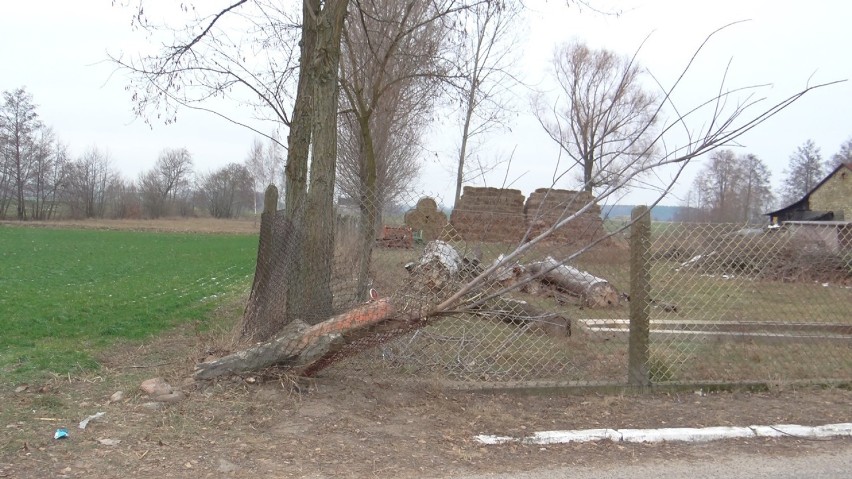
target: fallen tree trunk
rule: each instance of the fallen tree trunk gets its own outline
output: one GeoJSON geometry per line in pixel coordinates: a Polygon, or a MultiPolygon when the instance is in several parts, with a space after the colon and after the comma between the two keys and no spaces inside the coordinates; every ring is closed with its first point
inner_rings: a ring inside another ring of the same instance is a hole
{"type": "MultiPolygon", "coordinates": [[[[312,326],[298,320],[293,321],[283,328],[276,338],[216,360],[198,364],[195,373],[195,379],[211,379],[225,375],[254,372],[275,366],[289,368],[308,377],[344,356],[390,340],[427,324],[427,317],[441,315],[428,305],[435,300],[421,290],[414,298],[416,304],[411,304],[411,298],[397,306],[408,312],[401,312],[387,299],[371,302],[312,326]]],[[[462,262],[457,252],[449,244],[434,240],[426,247],[420,262],[405,266],[415,279],[412,283],[422,285],[434,294],[447,288],[460,273],[462,262]]]]}
{"type": "Polygon", "coordinates": [[[312,326],[297,320],[285,326],[276,338],[211,362],[200,363],[196,366],[195,379],[210,379],[229,374],[237,374],[261,370],[274,366],[282,366],[294,368],[309,367],[323,358],[335,353],[348,342],[357,338],[357,332],[375,325],[390,318],[394,313],[394,308],[387,299],[371,302],[312,326]]]}
{"type": "MultiPolygon", "coordinates": [[[[449,295],[464,274],[469,274],[465,268],[477,271],[478,263],[472,261],[464,262],[452,246],[444,242],[434,241],[427,246],[420,261],[406,266],[411,274],[409,288],[412,293],[397,299],[398,305],[387,299],[372,301],[312,326],[298,320],[291,322],[273,339],[213,361],[201,363],[196,366],[195,379],[211,379],[225,375],[257,372],[273,366],[289,368],[298,374],[310,376],[347,355],[354,354],[423,327],[446,314],[452,303],[439,303],[442,294],[449,295]]],[[[528,303],[503,296],[489,301],[486,305],[471,308],[501,320],[518,324],[527,329],[542,330],[547,334],[561,336],[570,335],[570,321],[560,316],[542,311],[528,303]]],[[[542,279],[561,284],[559,278],[574,269],[563,266],[547,272],[548,264],[557,265],[555,260],[550,259],[529,267],[544,272],[542,279]]],[[[512,282],[521,277],[532,280],[525,268],[517,264],[498,274],[498,281],[512,282]]],[[[584,294],[597,298],[608,283],[587,273],[577,272],[589,276],[584,294]]],[[[614,302],[618,300],[617,292],[612,287],[614,302]]]]}
{"type": "Polygon", "coordinates": [[[580,297],[585,306],[595,308],[613,307],[619,305],[619,293],[607,280],[595,276],[591,274],[560,263],[552,257],[547,257],[545,260],[527,265],[527,269],[532,275],[537,277],[543,282],[549,283],[566,292],[580,297]]]}

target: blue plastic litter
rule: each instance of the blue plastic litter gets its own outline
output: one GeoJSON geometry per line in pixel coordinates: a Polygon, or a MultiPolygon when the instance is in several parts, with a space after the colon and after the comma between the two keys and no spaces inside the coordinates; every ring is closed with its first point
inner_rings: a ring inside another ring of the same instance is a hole
{"type": "Polygon", "coordinates": [[[59,428],[61,429],[57,429],[54,435],[54,439],[64,439],[69,437],[68,431],[64,428],[59,428]]]}

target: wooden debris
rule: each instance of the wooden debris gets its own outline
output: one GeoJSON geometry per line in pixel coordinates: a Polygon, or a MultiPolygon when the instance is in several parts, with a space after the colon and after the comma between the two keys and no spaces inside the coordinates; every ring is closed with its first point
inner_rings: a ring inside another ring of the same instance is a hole
{"type": "Polygon", "coordinates": [[[591,274],[560,263],[552,257],[547,257],[545,260],[528,265],[528,269],[534,277],[539,277],[542,282],[549,283],[570,294],[580,297],[585,306],[595,308],[615,307],[619,305],[619,292],[607,280],[595,276],[591,274]]]}
{"type": "Polygon", "coordinates": [[[384,225],[381,233],[381,237],[376,240],[378,245],[387,248],[413,248],[413,232],[411,228],[406,226],[397,227],[384,225]]]}
{"type": "Polygon", "coordinates": [[[271,366],[306,367],[337,350],[345,344],[349,335],[387,319],[394,313],[394,309],[388,299],[371,302],[312,326],[297,320],[287,325],[276,338],[211,362],[204,362],[196,365],[195,379],[210,379],[221,376],[262,370],[271,366]]]}

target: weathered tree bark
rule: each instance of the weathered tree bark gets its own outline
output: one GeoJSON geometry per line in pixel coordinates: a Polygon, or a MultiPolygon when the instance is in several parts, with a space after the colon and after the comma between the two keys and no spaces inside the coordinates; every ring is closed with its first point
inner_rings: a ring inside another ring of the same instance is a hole
{"type": "MultiPolygon", "coordinates": [[[[303,0],[302,5],[301,49],[299,63],[300,67],[296,94],[288,137],[287,161],[285,167],[285,197],[284,206],[287,218],[295,227],[290,232],[291,236],[288,240],[287,247],[295,250],[300,246],[303,234],[305,212],[307,201],[307,181],[312,129],[314,118],[312,100],[313,82],[312,60],[317,46],[317,29],[312,27],[311,19],[319,7],[319,0],[303,0]]],[[[295,319],[302,304],[300,299],[304,297],[304,292],[314,286],[308,281],[310,257],[305,262],[293,261],[292,272],[288,270],[282,293],[286,306],[282,312],[284,324],[295,319]]],[[[259,338],[265,340],[270,337],[259,338]]]]}
{"type": "MultiPolygon", "coordinates": [[[[301,38],[300,67],[297,86],[297,91],[290,125],[288,138],[287,161],[285,167],[285,199],[284,206],[288,217],[292,219],[297,212],[304,207],[306,201],[308,161],[310,149],[312,116],[311,101],[311,65],[310,61],[316,47],[316,30],[309,28],[306,23],[301,28],[301,38]]],[[[319,0],[303,0],[303,22],[308,22],[311,16],[310,12],[317,9],[319,0]]]]}
{"type": "Polygon", "coordinates": [[[318,361],[336,352],[346,344],[362,337],[357,332],[391,318],[395,311],[393,305],[385,299],[369,303],[312,326],[298,320],[291,321],[275,339],[211,362],[200,363],[196,366],[195,379],[211,379],[225,375],[260,371],[271,366],[283,366],[295,369],[311,367],[318,361]]]}
{"type": "Polygon", "coordinates": [[[308,72],[310,99],[311,131],[310,135],[312,154],[309,171],[310,186],[305,197],[304,215],[295,222],[296,231],[295,246],[300,254],[300,260],[294,264],[295,273],[288,285],[287,314],[289,318],[300,318],[311,324],[317,324],[327,319],[332,313],[333,296],[330,285],[332,272],[335,216],[333,206],[337,151],[338,77],[341,35],[349,0],[329,0],[322,2],[312,0],[304,3],[310,7],[304,12],[308,15],[303,21],[316,42],[313,51],[309,52],[308,72]]]}
{"type": "Polygon", "coordinates": [[[360,165],[359,174],[361,189],[360,207],[361,217],[360,244],[358,262],[359,266],[356,293],[358,298],[366,297],[370,283],[369,272],[371,264],[372,251],[374,246],[376,233],[378,226],[380,205],[377,193],[377,166],[376,155],[369,124],[369,115],[365,116],[361,115],[358,119],[360,126],[363,163],[360,165]]]}
{"type": "Polygon", "coordinates": [[[534,275],[539,275],[541,281],[550,283],[570,294],[580,297],[585,306],[595,308],[613,307],[619,305],[619,295],[617,290],[606,280],[595,276],[591,274],[560,263],[552,257],[547,257],[545,260],[528,265],[528,270],[534,275]]]}

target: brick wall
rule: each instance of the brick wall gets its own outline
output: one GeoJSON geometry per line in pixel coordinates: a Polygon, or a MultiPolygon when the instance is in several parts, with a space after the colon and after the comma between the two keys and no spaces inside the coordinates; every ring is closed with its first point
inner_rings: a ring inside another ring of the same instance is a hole
{"type": "Polygon", "coordinates": [[[835,211],[835,220],[844,220],[848,221],[852,220],[852,166],[846,165],[841,167],[836,171],[816,190],[811,193],[809,200],[809,206],[812,211],[835,211]]]}

